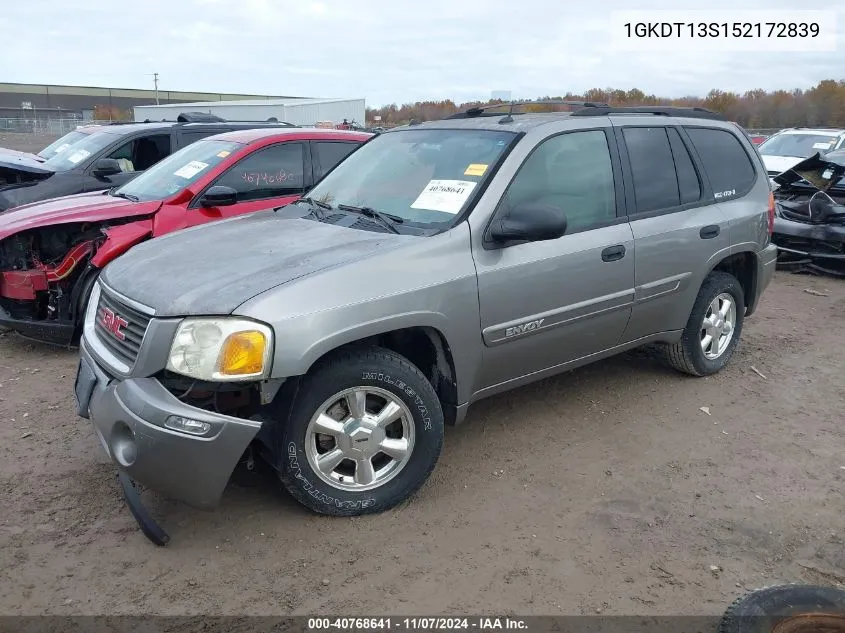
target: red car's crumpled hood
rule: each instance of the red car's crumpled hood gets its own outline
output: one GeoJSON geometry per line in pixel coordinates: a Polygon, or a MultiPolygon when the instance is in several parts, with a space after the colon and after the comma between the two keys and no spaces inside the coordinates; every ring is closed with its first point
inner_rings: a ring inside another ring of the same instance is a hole
{"type": "Polygon", "coordinates": [[[92,222],[120,218],[148,215],[154,213],[162,205],[162,201],[134,202],[108,195],[104,191],[71,195],[18,207],[0,213],[0,240],[24,230],[59,224],[82,222],[92,222]]]}

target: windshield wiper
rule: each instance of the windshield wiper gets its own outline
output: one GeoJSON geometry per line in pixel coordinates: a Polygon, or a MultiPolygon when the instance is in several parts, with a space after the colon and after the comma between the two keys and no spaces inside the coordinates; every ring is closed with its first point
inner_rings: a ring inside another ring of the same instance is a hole
{"type": "Polygon", "coordinates": [[[393,233],[400,234],[395,225],[405,222],[403,218],[376,210],[370,207],[359,207],[350,205],[340,204],[337,208],[343,211],[358,213],[371,218],[379,220],[382,225],[393,233]]]}
{"type": "Polygon", "coordinates": [[[293,204],[305,203],[312,207],[311,213],[320,220],[325,219],[325,214],[323,210],[331,211],[333,208],[330,204],[308,197],[303,197],[296,200],[293,204]]]}
{"type": "Polygon", "coordinates": [[[137,196],[117,191],[113,192],[110,191],[109,195],[116,197],[122,198],[133,202],[137,202],[141,199],[137,196]]]}

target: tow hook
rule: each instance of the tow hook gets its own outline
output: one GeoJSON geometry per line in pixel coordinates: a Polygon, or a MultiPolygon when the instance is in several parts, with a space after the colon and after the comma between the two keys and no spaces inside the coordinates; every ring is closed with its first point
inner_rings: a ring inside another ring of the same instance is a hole
{"type": "Polygon", "coordinates": [[[153,543],[158,546],[165,546],[170,540],[169,536],[156,522],[148,512],[142,503],[134,482],[126,473],[118,470],[118,476],[123,492],[126,503],[144,535],[153,543]]]}

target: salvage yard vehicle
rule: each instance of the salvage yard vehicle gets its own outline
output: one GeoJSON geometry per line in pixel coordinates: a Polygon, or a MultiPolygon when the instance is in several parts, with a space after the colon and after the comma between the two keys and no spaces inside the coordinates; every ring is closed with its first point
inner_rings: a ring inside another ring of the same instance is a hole
{"type": "Polygon", "coordinates": [[[817,153],[823,154],[845,147],[845,130],[833,128],[804,128],[800,127],[782,130],[767,139],[757,147],[762,157],[769,176],[774,177],[817,153]]]}
{"type": "Polygon", "coordinates": [[[247,122],[193,122],[192,113],[182,113],[175,122],[124,123],[104,125],[43,162],[23,159],[4,160],[0,154],[0,213],[12,208],[61,196],[104,190],[124,184],[173,152],[201,138],[231,130],[270,127],[280,128],[297,127],[287,123],[247,122]]]}
{"type": "Polygon", "coordinates": [[[91,287],[103,267],[137,243],[185,228],[292,202],[325,173],[372,135],[353,132],[279,127],[228,132],[203,139],[184,147],[121,187],[105,191],[70,196],[16,208],[0,215],[0,324],[28,337],[56,344],[70,344],[78,334],[91,287]]]}
{"type": "Polygon", "coordinates": [[[472,402],[646,344],[662,344],[672,367],[698,377],[720,371],[734,354],[746,317],[753,314],[775,270],[776,248],[770,241],[774,207],[764,166],[749,140],[737,127],[708,110],[659,107],[618,108],[582,103],[572,112],[520,113],[518,103],[472,110],[445,119],[388,130],[362,145],[295,204],[176,233],[137,247],[105,268],[94,288],[84,325],[75,390],[78,415],[92,420],[97,437],[117,468],[127,501],[145,533],[160,545],[168,539],[140,503],[133,481],[200,508],[215,507],[237,462],[254,451],[272,465],[290,494],[314,512],[346,516],[384,511],[408,498],[426,482],[440,455],[445,425],[463,421],[472,402]]]}
{"type": "Polygon", "coordinates": [[[845,149],[822,155],[818,153],[774,178],[777,187],[774,192],[776,206],[773,239],[779,250],[778,267],[791,271],[820,273],[838,277],[845,277],[845,176],[845,149]]]}

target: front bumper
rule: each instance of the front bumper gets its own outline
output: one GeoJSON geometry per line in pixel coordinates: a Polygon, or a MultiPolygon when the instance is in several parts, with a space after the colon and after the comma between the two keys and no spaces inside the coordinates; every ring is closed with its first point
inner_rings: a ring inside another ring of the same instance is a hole
{"type": "Polygon", "coordinates": [[[773,239],[779,250],[779,264],[784,268],[805,269],[828,273],[845,277],[845,225],[827,224],[812,224],[795,221],[780,217],[775,218],[773,239]]]}
{"type": "Polygon", "coordinates": [[[187,405],[176,398],[156,378],[137,378],[115,379],[100,366],[89,351],[83,338],[80,344],[80,364],[75,388],[79,416],[91,419],[97,436],[106,453],[120,470],[136,481],[169,497],[199,508],[210,509],[217,506],[233,470],[261,427],[261,422],[226,416],[187,405]],[[212,427],[205,436],[191,435],[166,428],[164,424],[169,416],[179,416],[208,423],[212,427]]]}
{"type": "Polygon", "coordinates": [[[0,327],[8,327],[24,337],[55,345],[67,346],[72,343],[76,329],[74,324],[70,322],[42,321],[15,318],[0,305],[0,327]]]}

